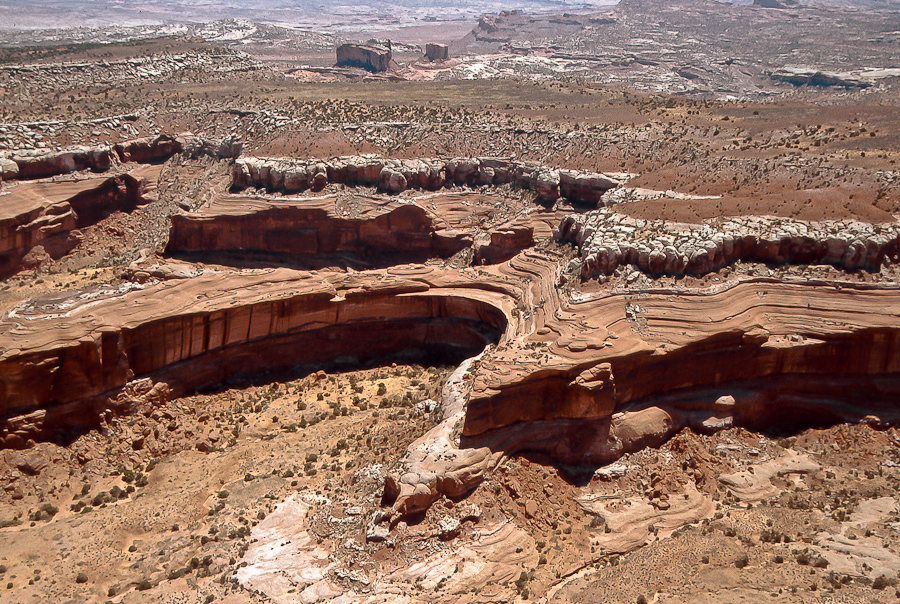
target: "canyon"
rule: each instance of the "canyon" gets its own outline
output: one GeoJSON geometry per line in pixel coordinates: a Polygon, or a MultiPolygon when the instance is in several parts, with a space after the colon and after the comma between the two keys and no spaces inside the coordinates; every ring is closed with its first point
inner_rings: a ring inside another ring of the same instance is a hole
{"type": "Polygon", "coordinates": [[[558,15],[505,11],[475,19],[462,39],[444,22],[357,35],[239,21],[0,34],[0,149],[0,588],[9,602],[503,602],[894,601],[900,577],[897,488],[900,483],[900,183],[892,10],[640,1],[558,15]],[[805,35],[838,30],[845,38],[814,43],[805,35]],[[744,39],[749,22],[760,31],[753,55],[744,39]]]}

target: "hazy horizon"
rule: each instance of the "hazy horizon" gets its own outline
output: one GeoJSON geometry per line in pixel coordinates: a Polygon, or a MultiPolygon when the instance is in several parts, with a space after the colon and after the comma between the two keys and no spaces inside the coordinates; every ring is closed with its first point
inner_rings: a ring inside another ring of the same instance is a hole
{"type": "Polygon", "coordinates": [[[332,3],[319,0],[262,0],[250,3],[233,0],[206,1],[196,0],[88,0],[65,2],[57,0],[8,0],[0,5],[7,17],[0,24],[2,30],[147,25],[186,22],[199,22],[227,18],[251,19],[256,21],[289,24],[306,28],[327,30],[356,29],[370,25],[380,27],[401,27],[430,22],[475,19],[483,14],[516,9],[532,13],[575,11],[598,9],[616,4],[619,0],[452,0],[394,0],[390,2],[377,2],[370,0],[340,0],[332,3]]]}

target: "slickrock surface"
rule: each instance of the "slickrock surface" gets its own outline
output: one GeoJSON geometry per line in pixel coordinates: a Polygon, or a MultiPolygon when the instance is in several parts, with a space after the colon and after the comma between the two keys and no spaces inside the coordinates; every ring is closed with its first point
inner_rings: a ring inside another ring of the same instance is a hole
{"type": "Polygon", "coordinates": [[[781,490],[772,483],[772,479],[795,474],[806,474],[820,469],[819,465],[812,461],[807,455],[799,454],[791,454],[759,464],[755,464],[746,470],[735,474],[724,474],[719,477],[719,481],[726,486],[733,495],[742,501],[757,502],[778,495],[781,490]]]}
{"type": "Polygon", "coordinates": [[[540,199],[551,203],[562,197],[574,203],[596,206],[605,192],[619,185],[619,181],[610,175],[569,170],[558,170],[533,162],[522,162],[501,158],[414,159],[410,160],[387,159],[374,156],[353,156],[326,160],[302,160],[244,157],[235,162],[233,177],[236,188],[252,186],[291,193],[308,189],[322,189],[329,183],[339,183],[376,186],[385,191],[398,193],[410,188],[434,190],[455,185],[493,185],[510,184],[536,192],[540,199]]]}
{"type": "Polygon", "coordinates": [[[896,286],[754,279],[700,291],[653,290],[616,292],[566,299],[556,287],[560,256],[533,250],[498,265],[456,272],[414,265],[356,274],[295,272],[286,269],[213,273],[175,282],[134,285],[25,303],[11,310],[0,325],[6,447],[61,429],[63,421],[93,421],[111,405],[107,400],[136,376],[167,383],[178,393],[225,382],[234,371],[259,371],[350,356],[360,360],[416,349],[451,356],[475,352],[502,333],[498,346],[472,365],[466,416],[451,411],[441,437],[428,436],[419,448],[434,440],[451,455],[433,466],[412,447],[406,475],[389,481],[398,514],[424,509],[443,494],[455,496],[475,486],[499,459],[488,451],[540,451],[567,463],[604,463],[646,446],[659,445],[684,426],[710,432],[733,425],[761,425],[789,417],[801,421],[826,416],[845,422],[876,414],[876,421],[897,421],[900,292],[896,286]],[[463,453],[451,453],[461,426],[463,453]]]}
{"type": "Polygon", "coordinates": [[[664,500],[648,501],[643,498],[623,499],[606,496],[602,498],[588,495],[579,498],[578,503],[590,513],[604,518],[609,531],[597,535],[591,543],[604,552],[626,553],[644,545],[649,541],[668,538],[674,530],[713,516],[715,509],[714,503],[697,490],[695,485],[689,483],[683,493],[666,494],[664,500]]]}
{"type": "Polygon", "coordinates": [[[886,260],[895,263],[900,259],[900,223],[869,224],[853,220],[811,222],[775,217],[753,216],[711,220],[701,225],[632,218],[603,207],[595,212],[567,216],[560,224],[556,235],[562,241],[572,242],[579,247],[582,260],[582,277],[589,278],[612,274],[620,265],[630,265],[653,275],[705,275],[739,260],[775,264],[830,264],[846,270],[866,269],[878,270],[886,260]]]}

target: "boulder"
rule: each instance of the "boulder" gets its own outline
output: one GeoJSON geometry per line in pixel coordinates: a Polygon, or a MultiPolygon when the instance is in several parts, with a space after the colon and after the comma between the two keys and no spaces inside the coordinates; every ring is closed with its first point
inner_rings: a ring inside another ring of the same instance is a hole
{"type": "Polygon", "coordinates": [[[0,180],[12,180],[18,177],[19,172],[19,168],[15,161],[12,160],[5,157],[0,157],[0,180]]]}
{"type": "Polygon", "coordinates": [[[407,179],[402,172],[386,167],[383,168],[379,177],[379,189],[392,193],[398,193],[406,190],[407,186],[407,179]]]}
{"type": "Polygon", "coordinates": [[[540,199],[546,202],[552,203],[559,199],[560,195],[560,173],[554,170],[544,169],[539,172],[536,177],[534,189],[540,199]]]}
{"type": "Polygon", "coordinates": [[[438,534],[441,539],[446,540],[451,539],[459,535],[461,528],[461,524],[459,519],[451,516],[443,518],[439,521],[439,529],[438,534]]]}
{"type": "Polygon", "coordinates": [[[604,193],[620,185],[620,182],[608,176],[596,173],[583,173],[572,170],[559,170],[559,181],[560,195],[572,202],[596,207],[604,193]]]}
{"type": "Polygon", "coordinates": [[[125,162],[152,163],[164,161],[182,150],[183,141],[165,134],[161,134],[155,137],[146,137],[115,144],[114,149],[118,156],[120,161],[125,162]]]}

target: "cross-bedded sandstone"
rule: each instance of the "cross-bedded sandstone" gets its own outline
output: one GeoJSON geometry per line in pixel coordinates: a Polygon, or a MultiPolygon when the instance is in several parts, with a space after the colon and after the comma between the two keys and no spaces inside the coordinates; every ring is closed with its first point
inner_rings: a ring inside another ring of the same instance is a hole
{"type": "Polygon", "coordinates": [[[602,463],[643,446],[659,444],[684,426],[710,431],[735,424],[756,425],[787,419],[809,422],[821,417],[849,420],[875,414],[881,422],[898,419],[893,401],[898,393],[900,291],[894,286],[755,279],[701,291],[645,290],[570,297],[556,287],[562,256],[551,252],[527,251],[502,264],[458,271],[412,265],[361,273],[307,273],[284,269],[211,273],[175,282],[133,285],[35,301],[13,308],[0,325],[6,446],[76,424],[110,408],[110,399],[132,379],[149,377],[168,384],[178,393],[225,382],[232,374],[325,363],[339,358],[376,359],[411,349],[459,358],[497,341],[469,370],[447,421],[421,442],[431,443],[421,455],[415,445],[387,491],[401,515],[423,509],[443,493],[458,496],[477,484],[502,454],[536,449],[568,463],[602,463]]]}

